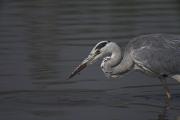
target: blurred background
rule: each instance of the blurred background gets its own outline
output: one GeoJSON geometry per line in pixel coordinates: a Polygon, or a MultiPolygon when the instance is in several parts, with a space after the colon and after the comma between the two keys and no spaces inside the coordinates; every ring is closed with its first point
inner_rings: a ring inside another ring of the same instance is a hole
{"type": "Polygon", "coordinates": [[[91,66],[82,72],[81,75],[75,77],[67,82],[66,78],[79,63],[87,56],[89,52],[96,43],[102,40],[108,40],[117,42],[123,49],[128,41],[137,36],[144,34],[158,33],[179,34],[180,26],[180,1],[176,0],[84,0],[32,0],[28,1],[22,0],[1,0],[0,3],[0,91],[0,120],[77,120],[81,119],[92,120],[123,120],[127,119],[140,120],[180,120],[180,87],[176,81],[168,80],[173,96],[171,103],[171,108],[167,111],[164,101],[164,92],[158,79],[148,77],[142,74],[136,72],[132,72],[125,76],[114,80],[109,80],[105,77],[100,68],[100,61],[96,64],[91,66]]]}

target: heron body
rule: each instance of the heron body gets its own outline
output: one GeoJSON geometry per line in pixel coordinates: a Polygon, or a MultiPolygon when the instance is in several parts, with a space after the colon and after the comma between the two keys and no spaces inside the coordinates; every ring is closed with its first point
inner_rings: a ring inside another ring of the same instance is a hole
{"type": "Polygon", "coordinates": [[[156,75],[170,76],[178,74],[180,74],[180,38],[170,35],[154,34],[156,35],[147,35],[136,38],[128,44],[127,48],[130,53],[131,59],[133,59],[134,64],[139,67],[142,71],[156,75]]]}
{"type": "MultiPolygon", "coordinates": [[[[175,35],[163,34],[150,34],[146,35],[143,35],[135,38],[130,41],[129,42],[126,46],[124,50],[123,57],[121,49],[116,43],[108,41],[102,41],[96,44],[94,48],[92,50],[89,55],[75,70],[70,76],[69,78],[73,77],[76,73],[81,71],[82,66],[88,66],[88,65],[93,63],[98,59],[104,57],[102,56],[106,56],[103,60],[101,64],[102,71],[104,72],[107,77],[116,77],[120,76],[129,71],[135,69],[139,70],[145,73],[146,74],[158,77],[162,80],[168,77],[171,77],[175,79],[180,82],[180,36],[175,35]]],[[[168,97],[169,91],[168,89],[165,85],[164,87],[166,91],[168,97]]]]}
{"type": "Polygon", "coordinates": [[[157,34],[152,34],[148,35],[145,35],[138,37],[135,38],[127,44],[121,64],[117,66],[114,74],[121,74],[122,70],[119,70],[120,72],[117,71],[121,68],[122,65],[124,71],[125,70],[128,71],[132,69],[132,68],[141,70],[142,71],[147,74],[159,77],[159,76],[168,77],[166,76],[172,77],[176,75],[180,74],[180,36],[171,35],[157,34]]]}

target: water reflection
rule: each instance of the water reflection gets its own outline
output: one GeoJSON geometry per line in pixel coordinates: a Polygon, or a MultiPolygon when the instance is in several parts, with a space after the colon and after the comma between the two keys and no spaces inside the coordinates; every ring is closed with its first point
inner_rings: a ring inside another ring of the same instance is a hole
{"type": "Polygon", "coordinates": [[[171,104],[171,100],[170,100],[166,98],[165,99],[165,104],[162,110],[162,112],[158,115],[158,119],[156,120],[169,120],[168,115],[169,110],[170,111],[171,104]]]}

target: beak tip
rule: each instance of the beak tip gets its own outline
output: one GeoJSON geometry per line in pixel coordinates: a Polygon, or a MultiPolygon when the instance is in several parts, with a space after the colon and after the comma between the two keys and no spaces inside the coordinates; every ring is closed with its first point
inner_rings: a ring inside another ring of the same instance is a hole
{"type": "Polygon", "coordinates": [[[72,74],[68,76],[66,80],[70,80],[74,75],[72,74]]]}
{"type": "Polygon", "coordinates": [[[66,80],[70,80],[70,77],[67,77],[66,80]]]}

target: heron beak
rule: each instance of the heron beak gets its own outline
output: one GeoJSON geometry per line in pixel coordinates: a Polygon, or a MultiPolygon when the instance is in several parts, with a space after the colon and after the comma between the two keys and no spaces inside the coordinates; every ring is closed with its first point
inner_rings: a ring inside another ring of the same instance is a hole
{"type": "Polygon", "coordinates": [[[75,68],[75,69],[68,78],[69,79],[70,79],[76,75],[77,74],[81,72],[79,71],[81,71],[85,68],[90,64],[92,64],[93,61],[97,55],[98,54],[93,54],[95,55],[89,55],[80,65],[75,68]]]}
{"type": "Polygon", "coordinates": [[[81,64],[77,67],[75,69],[68,78],[69,79],[71,79],[73,77],[85,68],[87,67],[87,63],[83,63],[81,64]]]}

